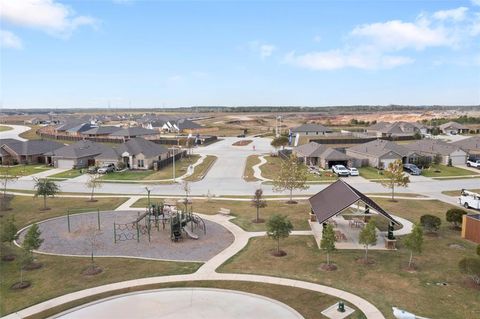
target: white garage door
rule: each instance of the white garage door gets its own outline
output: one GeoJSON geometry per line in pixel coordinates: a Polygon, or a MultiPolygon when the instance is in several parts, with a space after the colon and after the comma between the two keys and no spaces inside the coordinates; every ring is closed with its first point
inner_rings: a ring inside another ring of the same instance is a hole
{"type": "Polygon", "coordinates": [[[74,160],[60,159],[58,160],[57,161],[57,168],[64,168],[69,169],[73,168],[74,164],[74,160]]]}
{"type": "Polygon", "coordinates": [[[458,155],[456,156],[452,156],[450,157],[452,161],[452,165],[464,165],[466,162],[466,157],[462,155],[458,155]]]}
{"type": "Polygon", "coordinates": [[[389,167],[387,166],[391,163],[393,163],[398,159],[382,159],[381,161],[383,164],[383,168],[385,169],[389,167]]]}

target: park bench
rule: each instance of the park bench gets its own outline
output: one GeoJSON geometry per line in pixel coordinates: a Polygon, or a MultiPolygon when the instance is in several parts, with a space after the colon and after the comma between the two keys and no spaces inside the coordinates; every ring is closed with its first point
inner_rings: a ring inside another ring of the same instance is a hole
{"type": "Polygon", "coordinates": [[[218,212],[218,214],[225,215],[225,216],[229,216],[231,212],[230,209],[223,208],[219,208],[221,209],[218,212]]]}

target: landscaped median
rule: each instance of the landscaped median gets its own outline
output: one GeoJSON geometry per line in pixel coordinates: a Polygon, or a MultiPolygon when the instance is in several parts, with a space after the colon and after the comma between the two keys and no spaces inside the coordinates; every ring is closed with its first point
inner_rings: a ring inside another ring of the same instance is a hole
{"type": "Polygon", "coordinates": [[[445,219],[445,211],[454,206],[437,201],[411,200],[400,200],[395,203],[383,198],[374,200],[391,213],[418,223],[422,214],[431,214],[441,218],[442,224],[438,236],[425,236],[423,253],[414,255],[417,267],[416,271],[408,271],[406,266],[410,252],[405,248],[401,237],[397,238],[399,250],[393,251],[370,251],[369,256],[376,262],[372,265],[358,264],[355,260],[363,257],[365,251],[343,250],[332,253],[333,262],[338,266],[338,271],[321,271],[320,266],[326,259],[326,254],[319,250],[313,236],[292,236],[281,242],[281,249],[287,252],[287,256],[280,258],[272,256],[271,252],[277,246],[274,241],[266,237],[252,238],[247,247],[219,268],[221,272],[269,275],[279,277],[285,277],[318,283],[351,292],[371,302],[381,310],[387,318],[391,318],[391,307],[396,306],[421,316],[430,318],[471,319],[478,318],[478,307],[473,306],[480,304],[480,294],[465,281],[465,277],[459,272],[458,263],[463,257],[475,255],[475,245],[460,238],[460,232],[449,228],[445,219]]]}

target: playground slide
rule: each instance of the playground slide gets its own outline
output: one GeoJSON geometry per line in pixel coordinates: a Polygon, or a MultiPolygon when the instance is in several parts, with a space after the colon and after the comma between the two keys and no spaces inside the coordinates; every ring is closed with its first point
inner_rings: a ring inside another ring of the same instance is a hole
{"type": "Polygon", "coordinates": [[[183,227],[183,229],[189,238],[197,240],[198,238],[199,240],[199,237],[188,229],[188,227],[183,227]]]}

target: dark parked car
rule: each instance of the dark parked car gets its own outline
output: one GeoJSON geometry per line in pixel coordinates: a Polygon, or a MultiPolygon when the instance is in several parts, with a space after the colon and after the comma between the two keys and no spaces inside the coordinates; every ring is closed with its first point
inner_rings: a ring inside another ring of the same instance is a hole
{"type": "Polygon", "coordinates": [[[404,164],[403,166],[403,170],[411,175],[421,175],[421,169],[419,168],[414,164],[404,164]]]}

